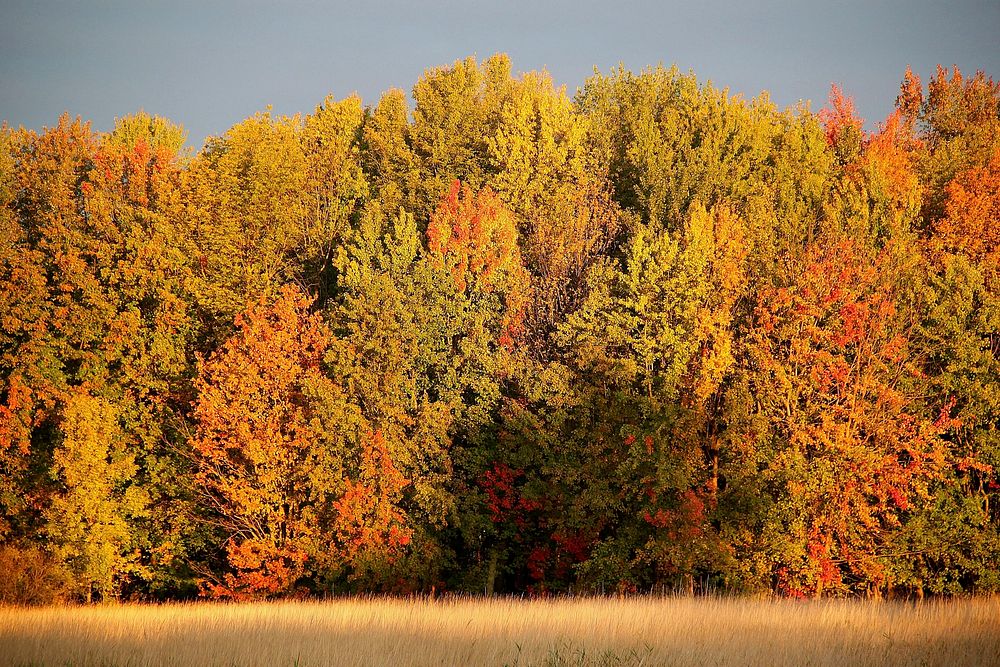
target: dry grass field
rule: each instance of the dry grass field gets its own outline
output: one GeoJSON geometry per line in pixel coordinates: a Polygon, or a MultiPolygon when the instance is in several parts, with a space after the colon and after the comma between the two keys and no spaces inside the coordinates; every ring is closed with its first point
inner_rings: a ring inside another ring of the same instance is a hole
{"type": "Polygon", "coordinates": [[[678,598],[517,600],[487,599],[404,600],[375,598],[303,603],[132,605],[32,608],[0,608],[0,663],[18,665],[717,665],[1000,665],[1000,598],[917,603],[811,602],[678,598]]]}

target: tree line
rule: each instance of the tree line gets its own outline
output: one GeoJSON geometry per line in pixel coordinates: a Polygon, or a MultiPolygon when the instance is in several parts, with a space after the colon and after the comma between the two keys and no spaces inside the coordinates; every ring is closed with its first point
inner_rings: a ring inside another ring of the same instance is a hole
{"type": "Polygon", "coordinates": [[[429,69],[408,95],[391,89],[374,106],[329,96],[308,116],[253,115],[191,154],[180,126],[143,112],[119,119],[107,134],[67,115],[42,132],[4,127],[0,135],[0,594],[4,601],[290,597],[358,592],[613,593],[671,590],[725,591],[800,596],[961,594],[1000,590],[1000,86],[985,74],[938,67],[926,83],[907,69],[892,114],[871,133],[836,86],[825,109],[778,109],[765,94],[749,101],[671,67],[594,74],[572,98],[543,71],[515,75],[505,55],[429,69]]]}

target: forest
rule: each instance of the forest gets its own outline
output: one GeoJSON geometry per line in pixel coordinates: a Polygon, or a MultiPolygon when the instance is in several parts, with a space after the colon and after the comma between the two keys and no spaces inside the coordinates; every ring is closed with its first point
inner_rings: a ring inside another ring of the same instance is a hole
{"type": "Polygon", "coordinates": [[[182,126],[143,112],[119,118],[107,134],[66,113],[44,131],[2,127],[0,143],[0,602],[306,598],[356,593],[619,594],[672,591],[791,597],[916,597],[1000,592],[1000,86],[984,72],[903,73],[892,114],[869,132],[845,90],[834,86],[824,108],[778,108],[764,92],[751,101],[675,67],[596,72],[572,97],[545,72],[514,73],[506,55],[430,68],[408,93],[390,89],[374,105],[328,96],[309,115],[254,114],[192,152],[182,126]]]}

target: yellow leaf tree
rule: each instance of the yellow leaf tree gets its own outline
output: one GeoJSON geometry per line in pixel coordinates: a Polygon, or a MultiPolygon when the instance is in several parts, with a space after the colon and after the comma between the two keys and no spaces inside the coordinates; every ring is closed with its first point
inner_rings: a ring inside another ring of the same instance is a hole
{"type": "Polygon", "coordinates": [[[126,575],[133,558],[129,552],[130,534],[128,517],[144,506],[140,491],[126,486],[137,470],[133,456],[124,450],[115,407],[106,400],[78,391],[68,401],[62,417],[63,440],[54,452],[52,474],[57,483],[57,491],[47,511],[46,532],[53,545],[55,555],[68,571],[76,593],[89,603],[94,597],[105,599],[115,596],[118,580],[126,575]]]}

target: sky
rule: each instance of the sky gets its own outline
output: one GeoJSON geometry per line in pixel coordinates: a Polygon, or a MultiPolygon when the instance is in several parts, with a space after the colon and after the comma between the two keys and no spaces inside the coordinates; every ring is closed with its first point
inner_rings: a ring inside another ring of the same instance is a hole
{"type": "Polygon", "coordinates": [[[142,109],[185,126],[192,148],[269,105],[279,114],[309,113],[330,93],[340,98],[356,92],[370,105],[392,86],[409,91],[425,69],[474,55],[481,59],[506,51],[516,71],[545,69],[572,94],[596,68],[605,73],[619,63],[635,71],[659,63],[673,65],[749,98],[766,89],[780,108],[810,99],[814,110],[824,105],[831,83],[841,83],[872,130],[891,110],[907,64],[926,81],[938,63],[1000,77],[1000,0],[737,1],[565,0],[437,0],[273,1],[0,0],[0,121],[36,129],[54,125],[62,111],[91,120],[96,130],[110,131],[116,118],[142,109]]]}

